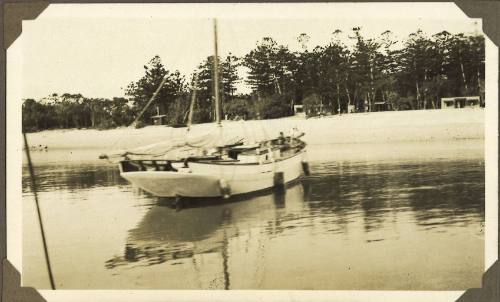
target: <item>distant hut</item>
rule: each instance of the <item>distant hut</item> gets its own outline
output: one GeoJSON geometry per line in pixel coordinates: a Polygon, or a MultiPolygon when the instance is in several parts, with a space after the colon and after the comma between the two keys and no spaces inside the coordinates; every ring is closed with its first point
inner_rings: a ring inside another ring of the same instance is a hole
{"type": "Polygon", "coordinates": [[[373,105],[373,110],[371,110],[375,112],[382,111],[388,111],[392,110],[391,104],[387,102],[374,102],[373,105]]]}
{"type": "Polygon", "coordinates": [[[293,107],[294,111],[294,115],[299,116],[305,116],[304,106],[302,105],[294,105],[293,107]]]}
{"type": "Polygon", "coordinates": [[[445,109],[466,108],[479,108],[481,104],[480,97],[478,96],[470,96],[466,97],[453,97],[441,98],[441,109],[445,109]]]}
{"type": "Polygon", "coordinates": [[[155,115],[150,117],[153,125],[165,125],[166,123],[166,115],[164,115],[160,114],[159,107],[157,107],[157,114],[155,115]]]}

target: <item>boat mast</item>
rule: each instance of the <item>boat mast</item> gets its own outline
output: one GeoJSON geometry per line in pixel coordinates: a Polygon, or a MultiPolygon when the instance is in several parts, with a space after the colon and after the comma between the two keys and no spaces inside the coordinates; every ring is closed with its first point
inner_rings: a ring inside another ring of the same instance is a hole
{"type": "Polygon", "coordinates": [[[187,130],[188,132],[191,128],[193,116],[194,106],[196,99],[196,95],[198,83],[198,76],[199,75],[195,74],[194,79],[192,92],[191,101],[188,113],[188,119],[187,126],[188,126],[187,130]]]}
{"type": "Polygon", "coordinates": [[[218,126],[221,126],[221,118],[220,114],[221,112],[220,108],[221,106],[220,102],[219,87],[219,76],[218,49],[217,26],[217,21],[214,17],[213,23],[214,27],[214,56],[213,60],[214,80],[213,78],[214,84],[214,90],[216,118],[216,122],[218,126]]]}
{"type": "Polygon", "coordinates": [[[155,91],[145,106],[142,110],[134,120],[131,125],[135,125],[136,126],[139,120],[149,107],[152,103],[163,86],[168,78],[168,72],[163,78],[160,84],[155,91]]]}

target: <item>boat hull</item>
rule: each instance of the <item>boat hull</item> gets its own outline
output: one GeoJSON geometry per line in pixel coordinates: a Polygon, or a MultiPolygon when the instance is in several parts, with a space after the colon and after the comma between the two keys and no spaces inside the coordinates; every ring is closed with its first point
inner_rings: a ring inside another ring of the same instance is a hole
{"type": "Polygon", "coordinates": [[[293,156],[279,161],[262,164],[221,164],[194,162],[189,163],[190,172],[146,171],[121,172],[121,176],[136,186],[156,196],[163,197],[217,197],[244,194],[264,190],[290,182],[302,176],[302,163],[305,159],[305,151],[301,151],[293,156]]]}

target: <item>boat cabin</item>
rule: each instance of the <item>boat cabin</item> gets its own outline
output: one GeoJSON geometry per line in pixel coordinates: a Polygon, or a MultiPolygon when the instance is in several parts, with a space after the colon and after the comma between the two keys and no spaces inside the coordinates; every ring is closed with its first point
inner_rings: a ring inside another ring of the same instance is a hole
{"type": "Polygon", "coordinates": [[[198,156],[190,156],[185,159],[181,160],[151,159],[128,159],[120,162],[120,166],[121,172],[146,171],[188,172],[189,162],[215,162],[223,164],[260,164],[274,162],[294,155],[305,147],[305,143],[297,138],[281,134],[278,138],[269,140],[263,143],[258,143],[250,145],[244,145],[240,144],[220,147],[215,148],[214,151],[206,155],[198,156]]]}
{"type": "Polygon", "coordinates": [[[280,158],[281,154],[281,150],[278,148],[260,148],[259,146],[255,147],[248,148],[244,146],[241,148],[233,148],[228,151],[228,157],[241,163],[261,163],[271,161],[271,160],[280,158]]]}

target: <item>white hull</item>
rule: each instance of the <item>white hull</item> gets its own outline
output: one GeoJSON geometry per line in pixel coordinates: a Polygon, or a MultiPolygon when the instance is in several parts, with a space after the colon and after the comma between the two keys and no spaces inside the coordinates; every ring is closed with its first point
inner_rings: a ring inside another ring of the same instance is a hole
{"type": "Polygon", "coordinates": [[[262,164],[221,164],[194,162],[189,163],[190,172],[145,171],[121,172],[121,176],[133,184],[147,192],[160,197],[216,197],[223,196],[227,194],[236,195],[258,191],[274,187],[276,184],[276,172],[282,172],[282,176],[281,183],[286,183],[294,180],[300,177],[302,173],[302,163],[306,151],[302,151],[289,158],[273,162],[262,164]]]}

